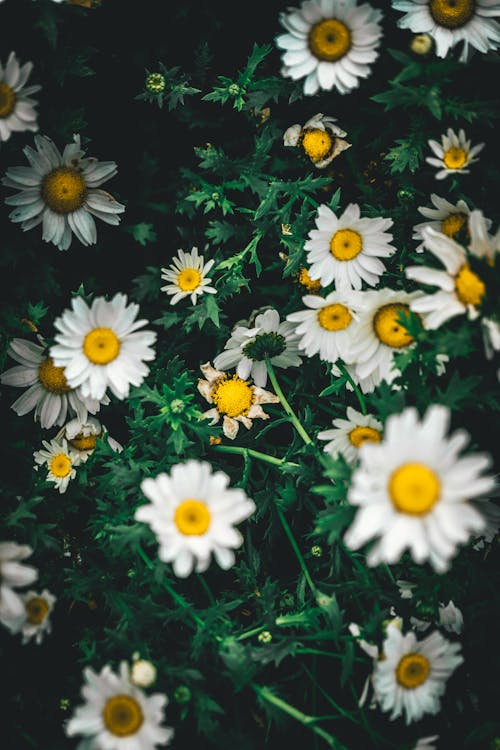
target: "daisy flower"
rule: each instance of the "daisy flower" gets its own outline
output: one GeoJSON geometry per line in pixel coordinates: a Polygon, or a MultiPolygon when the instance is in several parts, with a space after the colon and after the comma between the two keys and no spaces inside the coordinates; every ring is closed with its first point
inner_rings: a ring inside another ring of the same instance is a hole
{"type": "Polygon", "coordinates": [[[318,113],[303,125],[295,124],[289,127],[284,134],[284,146],[289,147],[301,147],[312,163],[319,169],[324,169],[343,151],[347,149],[352,145],[345,141],[346,132],[335,124],[335,118],[318,113]]]}
{"type": "Polygon", "coordinates": [[[218,291],[210,285],[212,279],[206,276],[216,262],[212,259],[205,263],[203,255],[198,256],[198,247],[193,247],[191,251],[186,253],[182,249],[178,249],[178,258],[174,258],[172,264],[167,268],[161,268],[161,277],[169,283],[160,289],[165,292],[169,295],[173,295],[169,304],[173,305],[189,295],[193,306],[197,301],[197,297],[205,293],[214,294],[218,291]]]}
{"type": "Polygon", "coordinates": [[[14,621],[23,616],[25,611],[22,599],[14,589],[32,584],[38,578],[38,572],[34,567],[25,565],[23,561],[31,555],[33,551],[29,545],[21,545],[11,541],[0,542],[0,622],[8,626],[14,621]]]}
{"type": "Polygon", "coordinates": [[[420,642],[412,630],[404,634],[398,627],[388,626],[382,648],[385,659],[375,662],[372,680],[376,699],[383,712],[391,712],[390,719],[396,719],[404,713],[406,724],[416,721],[426,714],[437,714],[440,709],[440,699],[445,691],[446,682],[457,667],[465,661],[460,654],[461,644],[448,642],[439,632],[435,631],[420,642]]]}
{"type": "Polygon", "coordinates": [[[303,90],[305,95],[314,95],[321,89],[330,91],[334,88],[341,94],[348,93],[359,86],[359,79],[368,77],[371,72],[371,65],[378,57],[377,49],[381,41],[382,31],[380,23],[383,14],[367,3],[357,4],[357,0],[306,0],[297,8],[290,8],[280,14],[279,21],[287,32],[276,37],[277,47],[285,51],[282,55],[282,75],[296,80],[304,78],[303,90]]]}
{"type": "Polygon", "coordinates": [[[42,442],[43,448],[33,454],[36,464],[34,468],[38,471],[39,466],[44,465],[48,468],[46,481],[53,482],[61,494],[65,492],[68,486],[70,480],[76,476],[76,471],[74,467],[80,463],[80,457],[77,452],[68,447],[66,439],[59,442],[53,438],[50,442],[43,440],[42,442]]]}
{"type": "Polygon", "coordinates": [[[27,62],[21,67],[14,52],[11,51],[4,68],[0,62],[0,141],[7,141],[10,137],[12,132],[21,132],[29,130],[34,132],[38,131],[36,107],[38,103],[30,97],[42,88],[38,85],[32,86],[25,86],[33,68],[33,63],[27,62]]]}
{"type": "Polygon", "coordinates": [[[84,705],[77,707],[72,717],[65,726],[67,736],[82,735],[85,739],[78,744],[79,750],[85,750],[90,747],[111,750],[153,750],[157,747],[169,744],[174,734],[174,729],[161,725],[164,720],[164,711],[168,701],[165,695],[158,693],[147,695],[130,681],[128,664],[121,662],[118,675],[107,664],[99,674],[88,667],[84,669],[85,684],[81,692],[85,701],[84,705]]]}
{"type": "Polygon", "coordinates": [[[279,399],[276,395],[250,383],[236,375],[229,377],[225,372],[215,369],[207,362],[200,368],[206,380],[198,379],[198,390],[210,404],[216,405],[205,412],[202,417],[211,419],[210,425],[216,424],[223,415],[223,434],[230,439],[234,439],[238,432],[240,423],[250,430],[254,418],[268,419],[269,415],[263,411],[261,404],[272,403],[278,403],[279,399]]]}
{"type": "Polygon", "coordinates": [[[0,377],[0,383],[7,385],[28,388],[10,407],[21,417],[34,409],[34,419],[39,420],[42,428],[47,429],[55,425],[62,425],[68,415],[75,415],[80,421],[85,422],[89,413],[94,414],[99,411],[101,404],[108,404],[110,399],[106,396],[99,400],[82,395],[80,388],[73,389],[67,382],[63,367],[56,367],[52,358],[48,355],[45,347],[20,338],[13,338],[6,353],[20,365],[7,369],[0,377]]]}
{"type": "Polygon", "coordinates": [[[292,324],[286,321],[280,322],[280,317],[278,311],[272,308],[255,316],[252,326],[236,325],[224,347],[224,351],[214,358],[214,368],[219,369],[236,368],[236,372],[240,379],[252,378],[257,386],[265,387],[267,380],[266,358],[274,366],[286,369],[292,366],[300,366],[302,362],[298,344],[298,337],[292,324]]]}
{"type": "Polygon", "coordinates": [[[489,235],[489,231],[492,222],[483,215],[482,211],[478,210],[473,210],[470,214],[468,224],[468,230],[469,238],[468,249],[471,254],[480,259],[484,259],[490,265],[494,265],[497,253],[500,251],[500,228],[494,236],[489,235]]]}
{"type": "Polygon", "coordinates": [[[65,439],[73,452],[78,454],[80,458],[80,463],[86,462],[94,450],[98,439],[105,435],[109,445],[113,451],[121,452],[124,448],[108,434],[107,428],[94,418],[88,417],[84,422],[77,418],[70,421],[61,428],[55,437],[56,441],[60,442],[65,439]]]}
{"type": "Polygon", "coordinates": [[[59,250],[66,250],[70,247],[73,233],[84,246],[95,244],[97,237],[94,216],[109,224],[118,225],[120,220],[117,214],[122,213],[126,207],[117,202],[111,194],[98,188],[117,173],[116,162],[100,162],[95,158],[85,158],[81,147],[79,134],[74,136],[74,142],[66,146],[62,154],[48,137],[36,135],[35,140],[36,150],[29,147],[24,147],[23,152],[30,163],[30,167],[11,167],[1,182],[8,187],[16,189],[20,192],[4,199],[7,205],[16,206],[9,216],[14,223],[20,222],[24,232],[42,223],[42,239],[57,246],[59,250]]]}
{"type": "MultiPolygon", "coordinates": [[[[483,338],[483,343],[487,360],[492,360],[496,352],[500,351],[500,324],[495,320],[491,318],[483,318],[481,322],[483,338]]],[[[500,369],[497,369],[497,377],[500,381],[500,369]]]]}
{"type": "Polygon", "coordinates": [[[219,566],[226,570],[234,565],[235,557],[233,550],[240,547],[244,538],[234,526],[251,516],[255,510],[255,503],[246,496],[241,488],[228,488],[230,477],[220,470],[213,473],[209,463],[193,460],[172,467],[170,475],[162,473],[155,478],[146,478],[141,484],[141,489],[151,503],[137,509],[135,513],[136,520],[148,523],[156,535],[159,545],[159,558],[168,564],[172,562],[175,576],[186,577],[195,569],[197,573],[208,570],[212,553],[219,566]]]}
{"type": "Polygon", "coordinates": [[[51,627],[50,616],[57,598],[46,589],[39,593],[31,590],[21,596],[24,606],[24,615],[16,625],[12,628],[13,632],[21,632],[23,639],[23,644],[28,643],[33,637],[36,644],[40,644],[45,635],[51,633],[51,627]]]}
{"type": "Polygon", "coordinates": [[[320,279],[323,286],[328,286],[333,280],[337,288],[360,289],[363,280],[370,286],[377,285],[380,275],[386,270],[379,257],[390,257],[397,249],[389,244],[393,236],[385,231],[393,225],[392,219],[374,218],[360,218],[360,207],[356,204],[349,204],[343,213],[339,217],[323,203],[318,209],[315,221],[317,229],[310,230],[304,248],[307,252],[307,261],[310,265],[310,275],[312,279],[320,279]]]}
{"type": "Polygon", "coordinates": [[[294,324],[296,333],[300,337],[299,348],[303,350],[307,356],[311,357],[318,353],[321,359],[333,363],[339,358],[349,362],[351,344],[358,317],[358,294],[344,290],[340,292],[333,291],[325,298],[313,295],[305,295],[302,300],[307,309],[292,313],[287,316],[287,320],[294,324]]]}
{"type": "Polygon", "coordinates": [[[67,310],[53,323],[58,331],[54,338],[57,343],[51,347],[50,354],[56,366],[63,367],[66,380],[71,387],[79,387],[84,396],[102,400],[108,387],[117,398],[122,400],[128,396],[130,385],[139,386],[150,371],[145,362],[155,359],[155,353],[151,346],[156,341],[156,333],[151,331],[137,331],[149,322],[135,319],[140,307],[134,303],[127,304],[127,295],[118,292],[109,302],[103,297],[96,297],[90,306],[78,295],[71,300],[72,310],[67,310]]]}
{"type": "Polygon", "coordinates": [[[447,605],[440,604],[438,609],[439,623],[445,630],[458,634],[462,633],[464,621],[463,615],[460,609],[454,605],[453,601],[451,599],[447,605]]]}
{"type": "Polygon", "coordinates": [[[353,464],[357,460],[359,448],[366,442],[380,443],[382,436],[382,423],[371,415],[364,415],[349,406],[347,410],[347,419],[334,419],[332,423],[335,429],[324,430],[317,434],[317,439],[330,441],[324,447],[324,451],[330,454],[335,459],[340,452],[349,464],[353,464]]]}
{"type": "Polygon", "coordinates": [[[466,139],[465,133],[463,129],[459,130],[458,137],[452,128],[448,128],[447,135],[441,135],[441,144],[431,138],[428,143],[435,155],[434,157],[426,157],[426,162],[440,169],[436,174],[436,179],[443,179],[449,175],[454,174],[467,174],[471,171],[465,168],[471,164],[478,161],[476,155],[483,149],[485,144],[481,143],[471,148],[471,141],[466,139]]]}
{"type": "Polygon", "coordinates": [[[427,227],[430,227],[437,231],[442,233],[451,238],[456,240],[462,230],[467,230],[469,216],[471,212],[467,204],[463,200],[459,200],[455,205],[435,194],[431,194],[430,198],[433,204],[434,208],[422,207],[418,207],[419,213],[429,220],[418,224],[413,227],[413,239],[421,241],[415,251],[419,253],[423,252],[425,245],[423,241],[422,230],[427,227]]]}
{"type": "Polygon", "coordinates": [[[320,293],[321,289],[321,282],[319,279],[313,280],[310,276],[309,271],[305,266],[301,266],[299,270],[295,275],[295,280],[311,294],[316,294],[320,293]]]}
{"type": "Polygon", "coordinates": [[[493,0],[393,0],[392,7],[396,10],[406,12],[398,21],[399,28],[409,28],[413,33],[428,33],[435,42],[437,57],[445,58],[452,47],[463,41],[463,48],[459,61],[466,62],[469,56],[469,45],[482,53],[497,49],[500,41],[500,25],[492,18],[500,15],[500,3],[493,0]]]}
{"type": "Polygon", "coordinates": [[[416,408],[408,407],[400,415],[391,415],[385,425],[383,440],[379,443],[364,443],[359,450],[360,466],[354,471],[347,497],[351,504],[359,507],[353,522],[343,538],[350,549],[357,549],[370,540],[378,538],[367,554],[367,563],[371,566],[384,562],[395,564],[408,547],[414,561],[420,565],[427,560],[437,572],[441,573],[447,570],[458,545],[467,542],[469,538],[482,532],[486,527],[485,515],[480,511],[481,501],[476,504],[470,501],[482,497],[495,487],[494,477],[481,474],[492,462],[488,454],[470,454],[465,457],[458,456],[470,438],[464,430],[447,437],[450,415],[449,409],[440,405],[431,405],[420,422],[416,408]]]}

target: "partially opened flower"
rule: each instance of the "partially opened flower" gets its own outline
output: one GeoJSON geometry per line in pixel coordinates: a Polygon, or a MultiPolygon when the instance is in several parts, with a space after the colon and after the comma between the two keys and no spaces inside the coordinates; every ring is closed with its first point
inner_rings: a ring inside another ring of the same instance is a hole
{"type": "Polygon", "coordinates": [[[161,277],[168,282],[161,290],[172,296],[171,305],[175,304],[189,295],[192,304],[196,304],[197,297],[205,293],[214,294],[218,291],[210,285],[212,279],[206,276],[216,262],[212,259],[204,263],[204,255],[198,255],[198,247],[193,247],[191,251],[186,253],[182,249],[178,249],[178,258],[174,258],[172,264],[167,268],[161,268],[161,277]]]}
{"type": "Polygon", "coordinates": [[[24,616],[11,628],[15,633],[21,632],[24,645],[34,638],[35,644],[40,644],[46,634],[50,633],[52,628],[50,620],[50,616],[53,610],[57,598],[45,588],[40,594],[35,591],[29,591],[22,595],[24,607],[24,616]]]}
{"type": "Polygon", "coordinates": [[[73,452],[78,454],[80,458],[80,463],[84,463],[90,456],[93,452],[99,439],[105,437],[112,450],[120,453],[124,448],[108,434],[107,428],[96,419],[92,417],[88,417],[84,422],[76,418],[67,423],[60,429],[55,438],[59,442],[65,439],[73,452]]]}
{"type": "Polygon", "coordinates": [[[31,555],[33,551],[29,545],[21,545],[12,541],[0,542],[0,622],[8,626],[13,622],[24,616],[24,605],[21,597],[14,589],[32,584],[38,578],[38,572],[33,566],[25,565],[23,561],[31,555]]]}
{"type": "Polygon", "coordinates": [[[456,606],[452,600],[450,600],[447,605],[440,604],[438,609],[439,623],[445,630],[458,634],[462,633],[464,622],[463,614],[460,609],[456,606]]]}
{"type": "Polygon", "coordinates": [[[26,85],[34,65],[30,62],[20,65],[15,53],[11,51],[4,68],[0,62],[0,141],[7,141],[13,132],[38,131],[36,106],[37,102],[31,98],[33,94],[40,90],[41,86],[37,85],[31,86],[26,85]]]}
{"type": "Polygon", "coordinates": [[[330,441],[323,447],[334,459],[340,452],[348,463],[353,463],[357,460],[359,449],[364,443],[369,442],[379,443],[382,438],[382,423],[371,415],[365,415],[348,406],[346,415],[348,419],[334,419],[332,422],[334,429],[320,431],[317,435],[317,439],[330,441]]]}
{"type": "Polygon", "coordinates": [[[467,231],[468,220],[470,214],[470,210],[467,204],[463,200],[459,200],[455,205],[445,199],[440,197],[435,194],[431,194],[430,198],[435,208],[422,207],[418,207],[418,211],[428,220],[415,225],[413,228],[413,239],[420,240],[420,244],[416,247],[416,252],[420,253],[424,251],[425,243],[423,242],[422,231],[425,228],[430,227],[435,230],[444,234],[452,239],[457,240],[462,231],[467,231]]]}
{"type": "Polygon", "coordinates": [[[35,466],[36,471],[41,466],[45,465],[47,469],[46,481],[53,482],[61,494],[64,493],[68,487],[69,481],[76,476],[76,467],[81,461],[80,457],[77,452],[69,448],[65,439],[58,441],[54,439],[49,442],[44,440],[42,442],[43,448],[34,452],[35,466]]]}
{"type": "Polygon", "coordinates": [[[435,156],[426,158],[426,162],[434,166],[439,170],[436,174],[436,179],[443,179],[449,175],[456,174],[467,174],[471,171],[467,167],[471,164],[478,161],[477,154],[483,149],[485,144],[481,143],[471,147],[471,141],[466,138],[464,130],[460,128],[458,136],[452,128],[448,128],[446,135],[441,135],[441,144],[433,139],[427,141],[435,156]]]}
{"type": "Polygon", "coordinates": [[[303,125],[295,124],[289,127],[284,133],[284,145],[288,147],[301,147],[312,163],[319,169],[325,168],[341,153],[352,145],[345,141],[346,132],[335,124],[336,118],[318,113],[303,125]]]}

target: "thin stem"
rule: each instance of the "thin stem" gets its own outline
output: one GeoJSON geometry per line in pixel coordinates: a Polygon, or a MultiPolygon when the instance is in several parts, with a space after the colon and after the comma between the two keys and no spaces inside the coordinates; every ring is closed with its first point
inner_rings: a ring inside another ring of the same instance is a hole
{"type": "Polygon", "coordinates": [[[298,546],[294,536],[282,510],[278,507],[276,507],[277,512],[281,523],[293,549],[298,560],[306,581],[314,596],[316,596],[316,588],[309,572],[302,554],[298,546]]]}
{"type": "Polygon", "coordinates": [[[313,442],[303,427],[283,393],[278,382],[272,365],[268,358],[266,360],[266,365],[270,380],[279,399],[284,409],[298,433],[301,437],[306,445],[313,442]]]}
{"type": "Polygon", "coordinates": [[[317,682],[314,677],[306,666],[302,665],[303,669],[322,695],[325,700],[342,716],[355,723],[357,722],[353,715],[338,705],[326,692],[317,682]]]}
{"type": "Polygon", "coordinates": [[[216,606],[216,601],[210,588],[204,577],[198,573],[196,573],[196,577],[197,577],[205,592],[209,600],[211,606],[216,606]]]}
{"type": "Polygon", "coordinates": [[[213,450],[218,452],[233,453],[252,457],[270,464],[282,467],[298,468],[300,465],[296,463],[287,461],[256,450],[244,447],[232,446],[219,445],[213,446],[213,450]]]}
{"type": "Polygon", "coordinates": [[[266,625],[262,625],[262,626],[257,627],[243,633],[236,637],[236,640],[239,641],[252,637],[255,635],[257,635],[261,632],[266,629],[266,625]]]}
{"type": "Polygon", "coordinates": [[[344,376],[352,386],[358,400],[363,415],[367,414],[366,402],[362,393],[345,366],[339,361],[337,361],[336,364],[344,376]]]}

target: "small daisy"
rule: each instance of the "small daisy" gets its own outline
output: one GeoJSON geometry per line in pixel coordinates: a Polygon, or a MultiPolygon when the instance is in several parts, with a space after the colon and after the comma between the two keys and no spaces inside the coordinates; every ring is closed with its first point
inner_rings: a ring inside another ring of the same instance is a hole
{"type": "Polygon", "coordinates": [[[155,750],[156,747],[168,745],[174,734],[173,728],[162,726],[165,708],[168,702],[167,697],[159,693],[147,695],[130,681],[129,668],[124,661],[120,665],[119,674],[114,673],[108,664],[98,674],[88,667],[83,670],[86,683],[82,689],[82,694],[86,704],[77,708],[65,727],[67,736],[82,735],[85,739],[79,743],[77,750],[105,748],[109,750],[155,750]]]}
{"type": "Polygon", "coordinates": [[[425,295],[421,294],[410,303],[411,311],[426,314],[424,325],[429,329],[437,329],[446,321],[458,315],[467,314],[470,320],[478,318],[480,306],[486,293],[486,286],[478,274],[471,270],[465,250],[455,241],[432,229],[428,228],[422,230],[425,246],[445,267],[445,271],[425,266],[408,266],[405,270],[406,277],[419,283],[440,288],[436,293],[425,295]]]}
{"type": "Polygon", "coordinates": [[[341,153],[352,145],[345,141],[346,132],[335,124],[336,118],[319,113],[307,121],[304,126],[295,123],[284,132],[284,146],[289,147],[301,147],[312,163],[319,169],[324,169],[341,153]]]}
{"type": "Polygon", "coordinates": [[[139,687],[150,687],[156,680],[157,674],[157,670],[154,664],[147,660],[135,657],[130,668],[130,679],[133,684],[139,687]]]}
{"type": "Polygon", "coordinates": [[[370,286],[375,286],[385,268],[379,257],[390,257],[397,249],[389,244],[393,236],[385,231],[393,225],[392,219],[374,218],[360,218],[360,209],[358,204],[349,204],[343,213],[339,217],[329,208],[323,204],[318,207],[317,216],[315,220],[317,228],[309,232],[304,248],[308,252],[307,261],[310,265],[310,275],[312,279],[320,279],[323,286],[327,286],[333,281],[338,289],[343,288],[360,290],[363,280],[370,286]]]}
{"type": "Polygon", "coordinates": [[[40,644],[45,635],[51,632],[51,625],[50,618],[56,599],[46,588],[40,593],[31,590],[22,595],[25,610],[23,618],[16,628],[14,632],[22,632],[23,644],[28,643],[33,637],[36,644],[40,644]]]}
{"type": "Polygon", "coordinates": [[[347,462],[352,464],[357,460],[359,448],[366,442],[380,443],[382,436],[382,423],[371,415],[364,415],[349,406],[347,410],[347,419],[334,419],[332,423],[335,429],[324,430],[317,434],[317,439],[330,441],[324,447],[324,451],[329,453],[335,459],[340,452],[347,462]]]}
{"type": "Polygon", "coordinates": [[[500,41],[500,25],[491,17],[500,15],[500,3],[495,0],[393,0],[392,6],[395,10],[404,11],[405,15],[398,20],[398,25],[402,28],[409,28],[413,33],[428,33],[435,42],[437,57],[445,58],[452,47],[463,41],[463,48],[459,61],[466,62],[469,57],[469,45],[482,53],[497,49],[500,41]]]}
{"type": "Polygon", "coordinates": [[[73,452],[78,454],[80,458],[80,463],[85,463],[94,450],[97,440],[105,435],[109,445],[113,451],[121,452],[124,448],[108,434],[107,428],[94,418],[88,417],[85,421],[81,421],[77,418],[70,421],[61,428],[55,437],[56,441],[60,442],[65,439],[73,452]]]}
{"type": "Polygon", "coordinates": [[[471,212],[467,204],[463,200],[459,200],[457,204],[453,204],[435,194],[431,194],[430,198],[435,208],[422,207],[418,207],[419,213],[429,220],[418,224],[413,227],[413,239],[421,241],[415,251],[419,253],[423,252],[425,246],[422,235],[422,229],[430,227],[437,231],[442,233],[451,238],[456,240],[463,230],[467,230],[469,216],[471,212]]]}
{"type": "Polygon", "coordinates": [[[67,310],[53,323],[58,331],[55,337],[56,344],[51,347],[50,354],[56,366],[63,367],[66,380],[71,387],[80,388],[84,396],[102,400],[108,387],[120,401],[128,397],[130,385],[139,386],[150,371],[145,362],[155,359],[155,353],[151,346],[156,341],[156,333],[149,331],[138,331],[149,321],[135,320],[140,308],[136,303],[127,304],[127,295],[118,292],[109,302],[103,297],[96,297],[90,307],[79,295],[72,298],[72,310],[67,310]]]}
{"type": "Polygon", "coordinates": [[[70,247],[73,233],[84,246],[95,244],[97,237],[94,216],[109,224],[117,225],[121,219],[116,215],[125,211],[125,206],[119,203],[107,192],[98,188],[117,173],[116,162],[100,162],[95,158],[84,158],[85,153],[81,148],[79,135],[74,135],[74,142],[66,146],[62,155],[52,141],[46,136],[35,136],[36,150],[26,146],[23,151],[31,167],[11,167],[1,182],[6,186],[21,191],[4,199],[7,204],[16,207],[9,215],[14,223],[22,222],[21,228],[26,231],[42,223],[42,241],[51,242],[61,250],[66,250],[70,247]]]}
{"type": "Polygon", "coordinates": [[[446,571],[458,545],[485,530],[487,521],[480,509],[483,502],[472,503],[473,498],[481,498],[495,487],[494,477],[481,474],[491,465],[490,455],[482,453],[458,457],[470,438],[465,431],[459,431],[446,438],[451,412],[442,405],[431,405],[420,422],[416,408],[408,407],[400,415],[391,415],[386,422],[382,443],[364,443],[359,450],[360,466],[354,471],[348,494],[349,503],[359,508],[352,524],[343,538],[349,549],[357,549],[370,540],[378,538],[367,554],[367,564],[373,566],[385,562],[392,564],[397,562],[406,548],[410,550],[413,560],[419,565],[427,560],[439,574],[446,571]]]}
{"type": "Polygon", "coordinates": [[[28,388],[10,407],[21,417],[34,409],[34,419],[39,420],[42,428],[47,429],[55,425],[62,425],[68,415],[75,415],[80,421],[85,422],[89,413],[94,414],[99,411],[101,404],[108,404],[110,399],[106,396],[99,400],[83,396],[80,388],[75,389],[70,387],[66,379],[63,367],[56,367],[52,359],[47,353],[46,348],[20,338],[16,338],[11,341],[7,353],[20,365],[9,369],[0,376],[0,382],[6,385],[28,388]]]}
{"type": "Polygon", "coordinates": [[[348,93],[359,86],[359,79],[368,77],[371,72],[371,65],[378,57],[377,49],[382,37],[381,21],[382,13],[365,2],[358,6],[355,0],[306,0],[297,8],[291,8],[280,14],[280,23],[287,32],[276,37],[276,45],[285,51],[282,55],[282,75],[296,80],[305,78],[303,87],[304,95],[314,95],[321,89],[330,91],[334,88],[341,94],[348,93]]]}
{"type": "Polygon", "coordinates": [[[383,712],[391,712],[390,719],[396,719],[404,713],[406,724],[416,721],[426,714],[437,714],[440,709],[440,699],[445,691],[446,682],[456,668],[465,661],[460,654],[461,644],[448,642],[439,632],[435,631],[420,642],[413,631],[403,634],[398,627],[388,626],[382,650],[385,658],[375,663],[372,679],[376,699],[383,712]]]}
{"type": "Polygon", "coordinates": [[[154,478],[147,478],[141,484],[142,491],[151,503],[137,509],[135,515],[136,520],[148,523],[157,537],[159,545],[159,558],[167,563],[172,563],[175,576],[186,577],[195,569],[197,573],[208,570],[212,553],[219,566],[226,570],[234,565],[235,557],[233,550],[239,548],[243,542],[243,537],[234,526],[251,516],[255,510],[255,503],[246,496],[241,488],[228,488],[230,477],[220,470],[213,473],[209,463],[193,460],[172,467],[170,475],[163,473],[154,478]]]}
{"type": "Polygon", "coordinates": [[[426,157],[426,162],[440,169],[436,174],[436,179],[443,179],[449,175],[454,174],[467,174],[471,171],[465,168],[471,164],[478,161],[476,155],[483,149],[485,144],[481,143],[471,148],[471,141],[467,140],[463,129],[459,129],[458,137],[452,128],[448,128],[447,135],[441,135],[441,144],[434,140],[430,139],[428,143],[436,157],[426,157]]]}
{"type": "Polygon", "coordinates": [[[0,542],[0,623],[9,626],[14,621],[23,617],[25,610],[22,597],[13,589],[31,584],[38,578],[38,572],[34,567],[26,565],[22,562],[32,554],[33,550],[29,545],[21,545],[11,541],[0,542]]]}
{"type": "Polygon", "coordinates": [[[193,247],[191,251],[186,253],[182,249],[178,249],[178,258],[174,258],[172,264],[167,268],[161,268],[161,277],[169,283],[160,289],[173,297],[169,303],[173,305],[189,295],[192,305],[197,304],[197,297],[205,293],[216,294],[217,290],[210,285],[212,279],[206,276],[216,262],[212,259],[205,263],[203,255],[198,256],[198,247],[193,247]]]}
{"type": "Polygon", "coordinates": [[[269,415],[263,411],[261,404],[272,403],[278,403],[280,398],[258,386],[252,385],[237,375],[230,377],[225,372],[215,369],[207,362],[200,368],[207,380],[198,379],[198,390],[210,404],[215,404],[214,408],[204,412],[203,417],[211,419],[210,425],[216,424],[223,415],[223,434],[230,439],[234,439],[238,432],[240,423],[250,430],[254,418],[268,419],[269,415]]]}
{"type": "Polygon", "coordinates": [[[49,442],[44,440],[42,441],[43,449],[34,452],[35,464],[36,471],[40,465],[46,465],[48,470],[46,480],[54,483],[61,494],[65,492],[68,486],[70,480],[76,476],[76,471],[74,467],[80,463],[80,457],[76,452],[69,448],[65,439],[60,442],[54,439],[49,442]]]}
{"type": "Polygon", "coordinates": [[[31,131],[36,132],[38,128],[36,107],[38,103],[30,97],[42,88],[38,85],[32,86],[25,86],[33,68],[33,64],[29,62],[20,66],[15,54],[11,51],[4,68],[0,62],[0,141],[7,141],[13,132],[31,131]]]}
{"type": "Polygon", "coordinates": [[[219,369],[226,369],[236,367],[236,374],[243,380],[251,376],[256,385],[263,388],[267,382],[266,358],[273,366],[284,368],[300,366],[302,361],[298,345],[298,337],[292,324],[288,322],[280,322],[280,317],[278,311],[272,308],[255,316],[252,326],[236,325],[224,347],[224,351],[214,358],[214,368],[219,369]]]}

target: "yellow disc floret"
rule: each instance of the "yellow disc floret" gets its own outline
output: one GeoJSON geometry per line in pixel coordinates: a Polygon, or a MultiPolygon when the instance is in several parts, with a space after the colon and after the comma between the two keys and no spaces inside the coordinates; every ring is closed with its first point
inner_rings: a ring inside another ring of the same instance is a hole
{"type": "Polygon", "coordinates": [[[455,238],[467,222],[467,215],[460,212],[451,214],[442,220],[440,230],[443,234],[453,239],[455,238]]]}
{"type": "Polygon", "coordinates": [[[38,370],[38,378],[42,386],[51,393],[60,395],[71,390],[67,383],[64,373],[64,368],[54,366],[52,358],[49,357],[42,361],[38,370]]]}
{"type": "Polygon", "coordinates": [[[102,712],[102,716],[105,727],[112,734],[119,737],[127,737],[136,734],[144,722],[144,717],[142,709],[138,702],[131,695],[122,694],[108,699],[102,712]]]}
{"type": "Polygon", "coordinates": [[[40,625],[46,617],[49,611],[49,606],[46,600],[42,597],[33,597],[25,603],[26,616],[29,623],[35,625],[40,625]]]}
{"type": "Polygon", "coordinates": [[[95,328],[88,333],[85,337],[83,345],[83,351],[86,356],[93,364],[100,365],[105,365],[116,359],[120,351],[120,341],[112,329],[108,328],[95,328]]]}
{"type": "Polygon", "coordinates": [[[198,288],[200,284],[202,277],[200,273],[197,269],[191,268],[184,268],[178,275],[177,280],[177,284],[181,291],[192,291],[198,288]]]}
{"type": "Polygon", "coordinates": [[[376,335],[381,342],[387,346],[394,348],[401,348],[407,346],[414,340],[405,327],[399,322],[398,317],[400,313],[409,311],[409,306],[405,304],[398,303],[385,305],[379,308],[373,319],[373,326],[376,335]]]}
{"type": "Polygon", "coordinates": [[[82,434],[84,433],[79,433],[73,438],[67,442],[76,449],[85,452],[93,450],[95,447],[97,438],[99,437],[101,433],[98,435],[93,434],[87,435],[82,434]]]}
{"type": "Polygon", "coordinates": [[[303,286],[309,291],[314,293],[319,291],[321,288],[321,283],[320,279],[313,280],[310,276],[308,270],[304,267],[302,267],[299,272],[297,276],[299,283],[303,286]]]}
{"type": "Polygon", "coordinates": [[[357,231],[349,229],[340,229],[330,238],[330,252],[338,261],[349,261],[356,257],[363,249],[363,243],[361,235],[357,231]]]}
{"type": "Polygon", "coordinates": [[[459,28],[468,23],[475,13],[476,4],[475,0],[430,0],[429,5],[429,10],[433,18],[436,23],[449,29],[459,28]]]}
{"type": "Polygon", "coordinates": [[[388,487],[389,496],[394,506],[399,512],[415,516],[420,516],[428,513],[439,499],[441,486],[439,479],[435,472],[422,463],[407,463],[396,469],[390,476],[388,487]]]}
{"type": "Polygon", "coordinates": [[[316,128],[303,131],[302,142],[302,147],[313,163],[318,162],[325,158],[331,151],[333,141],[329,133],[325,130],[316,128]]]}
{"type": "Polygon", "coordinates": [[[206,504],[202,501],[190,498],[185,500],[178,505],[175,511],[174,520],[178,530],[181,534],[189,536],[195,535],[200,536],[206,533],[210,525],[211,519],[211,514],[206,504]]]}
{"type": "Polygon", "coordinates": [[[344,57],[351,47],[351,33],[347,26],[342,22],[336,19],[326,19],[314,25],[309,32],[308,42],[311,53],[318,59],[323,61],[334,62],[344,57]]]}
{"type": "Polygon", "coordinates": [[[403,656],[400,660],[396,668],[396,679],[399,685],[407,689],[415,689],[424,683],[428,678],[430,671],[430,664],[426,657],[421,654],[415,653],[410,653],[403,656]]]}
{"type": "Polygon", "coordinates": [[[70,458],[64,453],[57,453],[50,461],[49,468],[52,475],[58,478],[63,478],[67,476],[71,471],[72,463],[70,458]]]}
{"type": "Polygon", "coordinates": [[[254,401],[254,396],[253,387],[246,381],[235,375],[228,380],[227,376],[220,380],[215,385],[211,393],[212,398],[218,410],[221,414],[225,414],[229,417],[235,417],[247,415],[254,401]]]}
{"type": "Polygon", "coordinates": [[[367,426],[357,426],[349,432],[348,437],[350,442],[358,449],[364,442],[372,442],[379,443],[381,440],[381,432],[374,428],[367,426]]]}
{"type": "Polygon", "coordinates": [[[58,167],[45,176],[42,181],[41,188],[41,195],[46,205],[55,212],[61,214],[67,214],[75,211],[82,206],[85,201],[87,193],[87,185],[82,175],[76,169],[67,167],[58,167]]]}
{"type": "Polygon", "coordinates": [[[16,102],[16,95],[12,88],[4,82],[0,82],[0,118],[5,118],[9,116],[14,110],[16,102]]]}
{"type": "Polygon", "coordinates": [[[318,311],[317,316],[318,321],[321,327],[329,331],[337,331],[346,329],[350,324],[352,320],[352,315],[346,306],[337,303],[335,304],[328,305],[318,311]]]}
{"type": "Polygon", "coordinates": [[[467,162],[468,158],[468,153],[462,148],[453,146],[443,153],[443,162],[446,167],[451,170],[458,170],[464,166],[467,162]]]}
{"type": "Polygon", "coordinates": [[[463,304],[468,305],[479,306],[481,303],[486,291],[485,285],[478,275],[473,272],[467,264],[463,264],[455,278],[455,288],[457,296],[463,304]]]}

